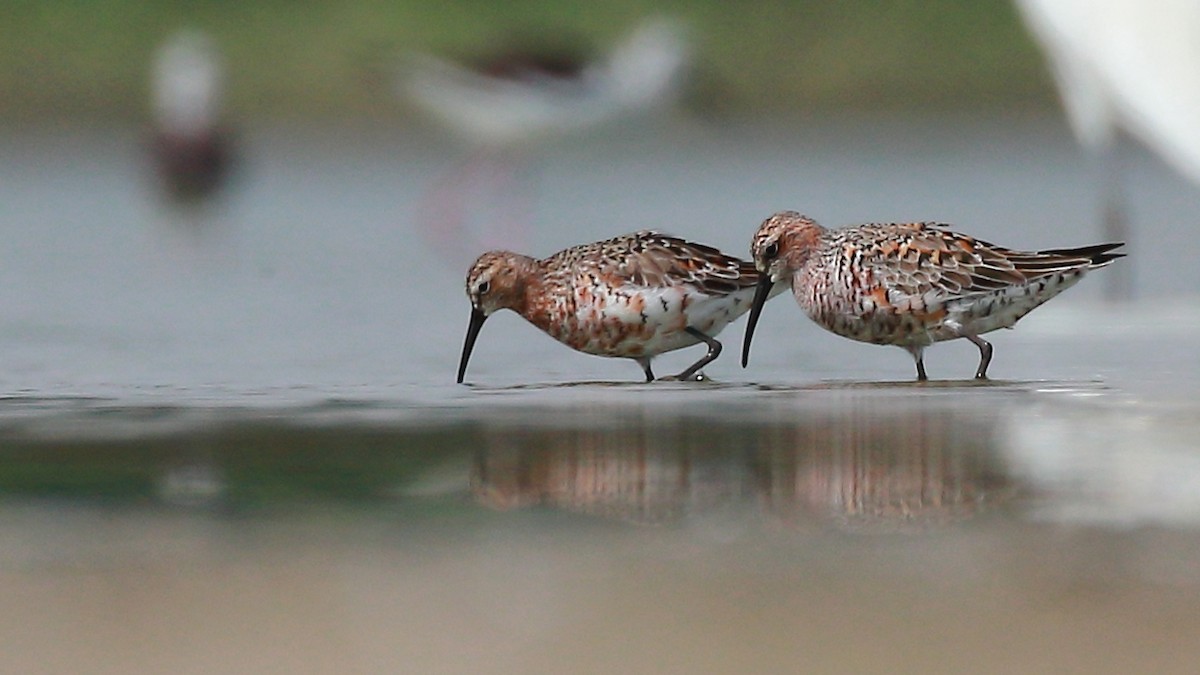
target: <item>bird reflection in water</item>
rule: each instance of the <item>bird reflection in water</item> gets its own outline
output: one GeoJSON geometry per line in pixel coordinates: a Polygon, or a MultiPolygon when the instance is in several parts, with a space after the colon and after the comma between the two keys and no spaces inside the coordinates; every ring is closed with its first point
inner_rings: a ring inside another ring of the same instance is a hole
{"type": "Polygon", "coordinates": [[[974,517],[986,503],[993,504],[1012,493],[1012,484],[998,461],[992,422],[949,407],[921,408],[882,414],[872,409],[851,407],[837,415],[811,415],[794,425],[764,429],[756,462],[756,487],[766,510],[787,524],[802,524],[813,519],[843,530],[862,533],[916,531],[948,525],[974,517]]]}
{"type": "Polygon", "coordinates": [[[885,406],[868,396],[831,410],[797,410],[794,401],[778,408],[769,419],[662,417],[642,409],[609,417],[624,421],[618,428],[589,424],[535,430],[500,426],[485,431],[486,445],[478,451],[472,464],[471,488],[476,500],[487,506],[503,510],[541,506],[643,524],[668,523],[721,508],[755,506],[752,510],[791,527],[827,527],[859,533],[920,531],[966,520],[1015,492],[993,445],[992,421],[943,405],[897,409],[893,402],[885,406]]]}
{"type": "Polygon", "coordinates": [[[745,474],[735,452],[740,441],[735,429],[699,429],[691,420],[679,419],[663,424],[637,412],[626,418],[632,423],[616,428],[593,426],[538,429],[498,429],[486,434],[487,445],[476,454],[471,471],[471,491],[480,503],[501,510],[541,505],[625,521],[648,524],[676,521],[688,514],[737,500],[745,485],[745,474]]]}

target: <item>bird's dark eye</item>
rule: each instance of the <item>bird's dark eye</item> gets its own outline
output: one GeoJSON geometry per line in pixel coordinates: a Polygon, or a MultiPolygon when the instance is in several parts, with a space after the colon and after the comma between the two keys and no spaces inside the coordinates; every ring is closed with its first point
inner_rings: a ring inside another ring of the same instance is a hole
{"type": "Polygon", "coordinates": [[[487,293],[490,289],[490,282],[485,280],[480,283],[477,288],[477,295],[482,295],[487,293]]]}
{"type": "Polygon", "coordinates": [[[777,241],[776,241],[769,244],[763,251],[763,258],[767,260],[775,259],[779,252],[779,246],[777,241]]]}

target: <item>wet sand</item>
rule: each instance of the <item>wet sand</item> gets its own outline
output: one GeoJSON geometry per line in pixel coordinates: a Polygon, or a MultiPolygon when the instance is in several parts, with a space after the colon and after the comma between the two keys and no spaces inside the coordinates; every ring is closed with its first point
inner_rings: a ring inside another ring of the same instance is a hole
{"type": "Polygon", "coordinates": [[[8,543],[0,578],[5,587],[0,666],[11,672],[671,672],[1190,672],[1200,657],[1195,536],[1171,530],[1124,532],[1073,531],[1054,525],[1017,525],[999,519],[910,539],[748,525],[740,514],[723,514],[672,528],[631,529],[547,513],[518,516],[461,512],[413,522],[404,512],[366,518],[342,512],[226,520],[191,515],[64,508],[47,512],[6,510],[1,528],[8,543]]]}

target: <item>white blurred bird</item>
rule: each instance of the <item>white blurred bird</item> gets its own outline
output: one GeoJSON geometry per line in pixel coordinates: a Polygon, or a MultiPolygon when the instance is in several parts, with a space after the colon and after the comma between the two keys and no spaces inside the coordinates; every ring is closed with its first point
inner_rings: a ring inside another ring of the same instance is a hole
{"type": "Polygon", "coordinates": [[[682,86],[691,54],[682,23],[667,17],[651,17],[638,24],[629,35],[598,59],[584,60],[563,51],[509,51],[468,63],[451,61],[428,55],[412,55],[404,61],[394,85],[399,93],[473,147],[469,157],[435,182],[422,208],[421,227],[444,256],[461,261],[471,260],[480,250],[492,248],[521,249],[527,242],[521,233],[528,231],[530,190],[514,173],[522,155],[533,142],[576,133],[621,119],[627,119],[673,101],[682,86]],[[487,190],[482,199],[491,212],[475,237],[467,232],[467,206],[481,186],[487,190]]]}
{"type": "Polygon", "coordinates": [[[669,101],[678,90],[690,54],[682,25],[674,19],[655,17],[644,20],[603,58],[585,62],[564,53],[506,52],[472,63],[454,62],[428,55],[412,55],[397,84],[403,95],[458,134],[478,145],[505,145],[592,127],[620,116],[669,101]]]}
{"type": "Polygon", "coordinates": [[[220,117],[224,84],[224,67],[216,46],[205,33],[188,29],[174,34],[160,47],[154,58],[151,83],[152,125],[151,149],[155,167],[165,190],[170,197],[182,200],[193,200],[207,196],[219,187],[228,170],[231,158],[229,134],[222,126],[220,117]]]}
{"type": "MultiPolygon", "coordinates": [[[[1140,140],[1185,176],[1200,185],[1200,3],[1195,0],[1015,0],[1027,24],[1047,54],[1069,122],[1077,137],[1091,153],[1111,162],[1118,130],[1124,130],[1140,140]]],[[[1116,183],[1105,186],[1105,237],[1130,242],[1116,183]]],[[[1112,275],[1117,295],[1130,295],[1128,276],[1112,275]]]]}

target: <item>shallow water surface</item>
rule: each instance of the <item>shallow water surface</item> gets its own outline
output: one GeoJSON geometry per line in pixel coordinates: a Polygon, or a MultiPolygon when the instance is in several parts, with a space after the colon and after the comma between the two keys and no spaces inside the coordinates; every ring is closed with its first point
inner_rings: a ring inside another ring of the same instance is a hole
{"type": "MultiPolygon", "coordinates": [[[[1192,267],[1197,192],[1134,147],[1126,163],[1135,227],[1130,259],[1138,300],[1104,303],[1102,271],[993,339],[992,382],[969,381],[979,355],[971,344],[939,344],[926,352],[930,383],[914,383],[912,361],[902,350],[851,343],[813,328],[785,296],[765,309],[749,369],[737,366],[740,321],[720,336],[728,348],[700,383],[642,383],[635,363],[575,355],[508,314],[487,322],[463,386],[452,383],[469,309],[461,287],[466,261],[440,249],[420,206],[458,149],[391,129],[268,129],[251,131],[239,182],[207,208],[180,213],[155,200],[132,133],[65,129],[0,137],[0,219],[11,253],[0,271],[4,368],[0,373],[0,582],[5,588],[0,667],[11,672],[370,672],[403,670],[577,672],[877,671],[1190,671],[1200,654],[1200,357],[1200,278],[1192,267]]],[[[535,150],[523,180],[530,204],[525,227],[484,231],[532,254],[649,226],[743,253],[758,222],[776,208],[800,208],[831,224],[887,218],[950,220],[982,238],[1031,249],[1097,241],[1090,176],[1062,126],[1037,120],[985,125],[866,119],[803,128],[637,128],[535,150]]],[[[487,221],[515,207],[472,201],[474,219],[487,221]]],[[[661,373],[685,366],[692,353],[664,355],[661,373]]]]}
{"type": "Polygon", "coordinates": [[[585,663],[583,671],[721,672],[733,669],[922,671],[1058,669],[1185,671],[1200,655],[1193,636],[1200,625],[1200,466],[1195,409],[1148,408],[1097,382],[1026,382],[970,387],[842,384],[790,387],[591,385],[514,390],[419,420],[396,410],[335,403],[275,410],[114,407],[104,400],[75,401],[72,411],[7,421],[3,435],[0,578],[11,591],[0,634],[11,645],[0,660],[13,669],[166,670],[385,670],[395,667],[554,672],[564,660],[585,663]]]}

